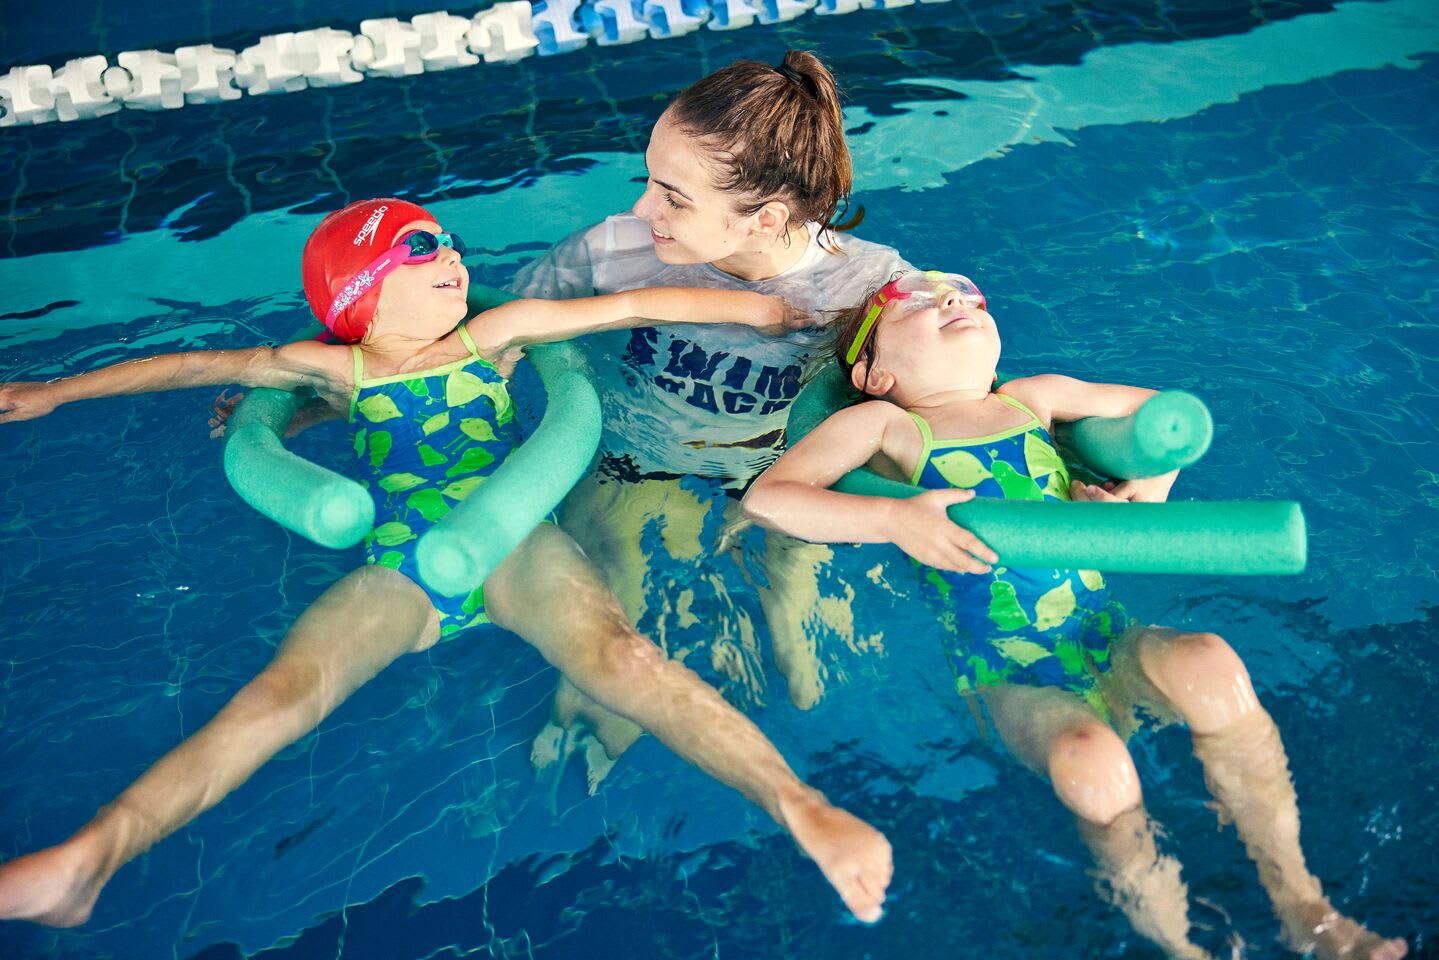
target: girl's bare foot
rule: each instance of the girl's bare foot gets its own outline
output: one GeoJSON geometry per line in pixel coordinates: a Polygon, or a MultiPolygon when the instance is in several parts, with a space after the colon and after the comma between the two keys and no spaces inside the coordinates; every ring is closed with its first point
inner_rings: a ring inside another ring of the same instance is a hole
{"type": "Polygon", "coordinates": [[[805,791],[780,800],[781,820],[802,850],[815,861],[828,881],[837,891],[851,912],[861,921],[872,923],[880,920],[886,890],[892,875],[892,851],[889,843],[881,833],[857,817],[831,805],[817,792],[805,791]]]}
{"type": "Polygon", "coordinates": [[[21,919],[56,927],[74,927],[88,920],[99,893],[109,874],[93,868],[94,861],[85,851],[83,841],[73,838],[65,843],[26,855],[0,865],[0,919],[21,919]]]}
{"type": "Polygon", "coordinates": [[[1313,954],[1322,960],[1399,960],[1408,954],[1407,943],[1402,939],[1385,939],[1372,933],[1353,920],[1340,914],[1324,899],[1298,908],[1284,918],[1286,938],[1290,946],[1297,951],[1313,954]]]}

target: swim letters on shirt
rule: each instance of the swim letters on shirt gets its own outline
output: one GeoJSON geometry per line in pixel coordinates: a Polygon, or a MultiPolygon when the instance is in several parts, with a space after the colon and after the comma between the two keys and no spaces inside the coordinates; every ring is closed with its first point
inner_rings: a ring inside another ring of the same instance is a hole
{"type": "Polygon", "coordinates": [[[777,366],[757,362],[750,357],[722,350],[708,350],[701,344],[657,328],[633,328],[621,362],[639,377],[702,411],[712,413],[769,415],[784,410],[799,393],[803,368],[799,363],[777,366]]]}
{"type": "MultiPolygon", "coordinates": [[[[786,414],[811,366],[828,356],[828,336],[818,328],[773,338],[741,323],[709,325],[680,325],[601,331],[581,338],[602,404],[601,457],[624,462],[634,475],[692,474],[742,485],[774,461],[782,448],[786,414]]],[[[524,296],[572,297],[658,286],[741,289],[782,296],[813,315],[822,326],[831,319],[826,312],[850,306],[906,264],[893,249],[844,234],[832,238],[842,253],[829,252],[819,241],[818,225],[811,225],[810,242],[799,261],[780,277],[745,282],[709,264],[666,264],[657,258],[648,225],[629,214],[618,214],[570,236],[519,272],[512,289],[524,296]]]]}

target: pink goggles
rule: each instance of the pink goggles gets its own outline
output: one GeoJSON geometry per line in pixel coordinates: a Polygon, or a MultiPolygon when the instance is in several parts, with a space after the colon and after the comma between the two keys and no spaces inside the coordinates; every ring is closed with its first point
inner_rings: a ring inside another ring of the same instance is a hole
{"type": "Polygon", "coordinates": [[[436,258],[441,247],[453,248],[461,257],[468,252],[464,243],[456,234],[443,232],[436,234],[428,231],[416,230],[403,235],[396,244],[354,276],[336,296],[327,312],[324,322],[327,328],[333,328],[336,321],[343,312],[377,286],[389,274],[403,265],[429,262],[436,258]]]}

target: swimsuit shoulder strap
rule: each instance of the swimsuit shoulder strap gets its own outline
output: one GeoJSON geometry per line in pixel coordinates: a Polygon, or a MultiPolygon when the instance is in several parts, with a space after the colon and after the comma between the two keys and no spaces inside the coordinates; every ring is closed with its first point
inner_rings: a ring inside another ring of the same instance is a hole
{"type": "Polygon", "coordinates": [[[912,411],[905,411],[921,431],[922,447],[910,480],[911,484],[917,486],[921,475],[931,455],[934,441],[932,431],[924,417],[912,411]]]}
{"type": "Polygon", "coordinates": [[[463,323],[457,329],[460,338],[466,347],[471,357],[475,359],[485,360],[480,354],[467,328],[467,324],[463,323]]]}
{"type": "Polygon", "coordinates": [[[351,345],[353,368],[353,383],[350,402],[349,417],[350,422],[354,420],[356,410],[363,377],[363,357],[358,345],[351,345]]]}
{"type": "Polygon", "coordinates": [[[1033,421],[1033,425],[1043,427],[1043,421],[1028,406],[1018,399],[1003,393],[994,393],[1003,402],[1026,415],[1033,421]]]}

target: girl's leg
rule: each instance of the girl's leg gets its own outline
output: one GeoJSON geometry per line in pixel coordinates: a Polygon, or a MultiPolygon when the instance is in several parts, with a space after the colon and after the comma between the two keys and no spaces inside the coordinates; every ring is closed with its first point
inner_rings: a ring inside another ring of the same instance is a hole
{"type": "Polygon", "coordinates": [[[983,698],[1002,740],[1025,765],[1049,778],[1060,801],[1075,815],[1080,834],[1094,855],[1109,896],[1141,934],[1158,944],[1170,957],[1197,958],[1209,956],[1188,939],[1187,892],[1176,860],[1158,854],[1153,824],[1144,809],[1137,773],[1126,747],[1115,732],[1079,697],[1060,689],[1009,685],[983,688],[983,698]]]}
{"type": "Polygon", "coordinates": [[[118,868],[217,803],[271,757],[317,725],[337,705],[402,653],[426,647],[438,638],[438,617],[425,594],[411,580],[388,568],[368,566],[346,575],[317,599],[289,629],[271,662],[230,700],[211,721],[155,763],[125,791],[64,843],[0,865],[0,919],[27,919],[55,926],[74,926],[87,920],[100,890],[118,868]]]}
{"type": "Polygon", "coordinates": [[[889,844],[877,830],[828,803],[822,795],[802,783],[759,729],[684,665],[665,659],[655,645],[635,631],[627,614],[573,541],[552,526],[542,525],[499,567],[486,584],[486,608],[494,623],[517,633],[533,645],[587,696],[649,730],[672,750],[759,805],[790,832],[860,920],[877,920],[892,868],[889,844]]]}
{"type": "Polygon", "coordinates": [[[1280,735],[1272,719],[1259,703],[1244,664],[1224,640],[1216,635],[1150,627],[1128,633],[1116,649],[1111,674],[1116,697],[1127,704],[1154,705],[1179,715],[1191,728],[1195,753],[1203,765],[1207,785],[1236,828],[1272,900],[1290,947],[1326,958],[1370,958],[1392,960],[1408,953],[1403,940],[1383,940],[1335,911],[1323,895],[1318,879],[1308,871],[1300,846],[1297,800],[1280,735]]]}

